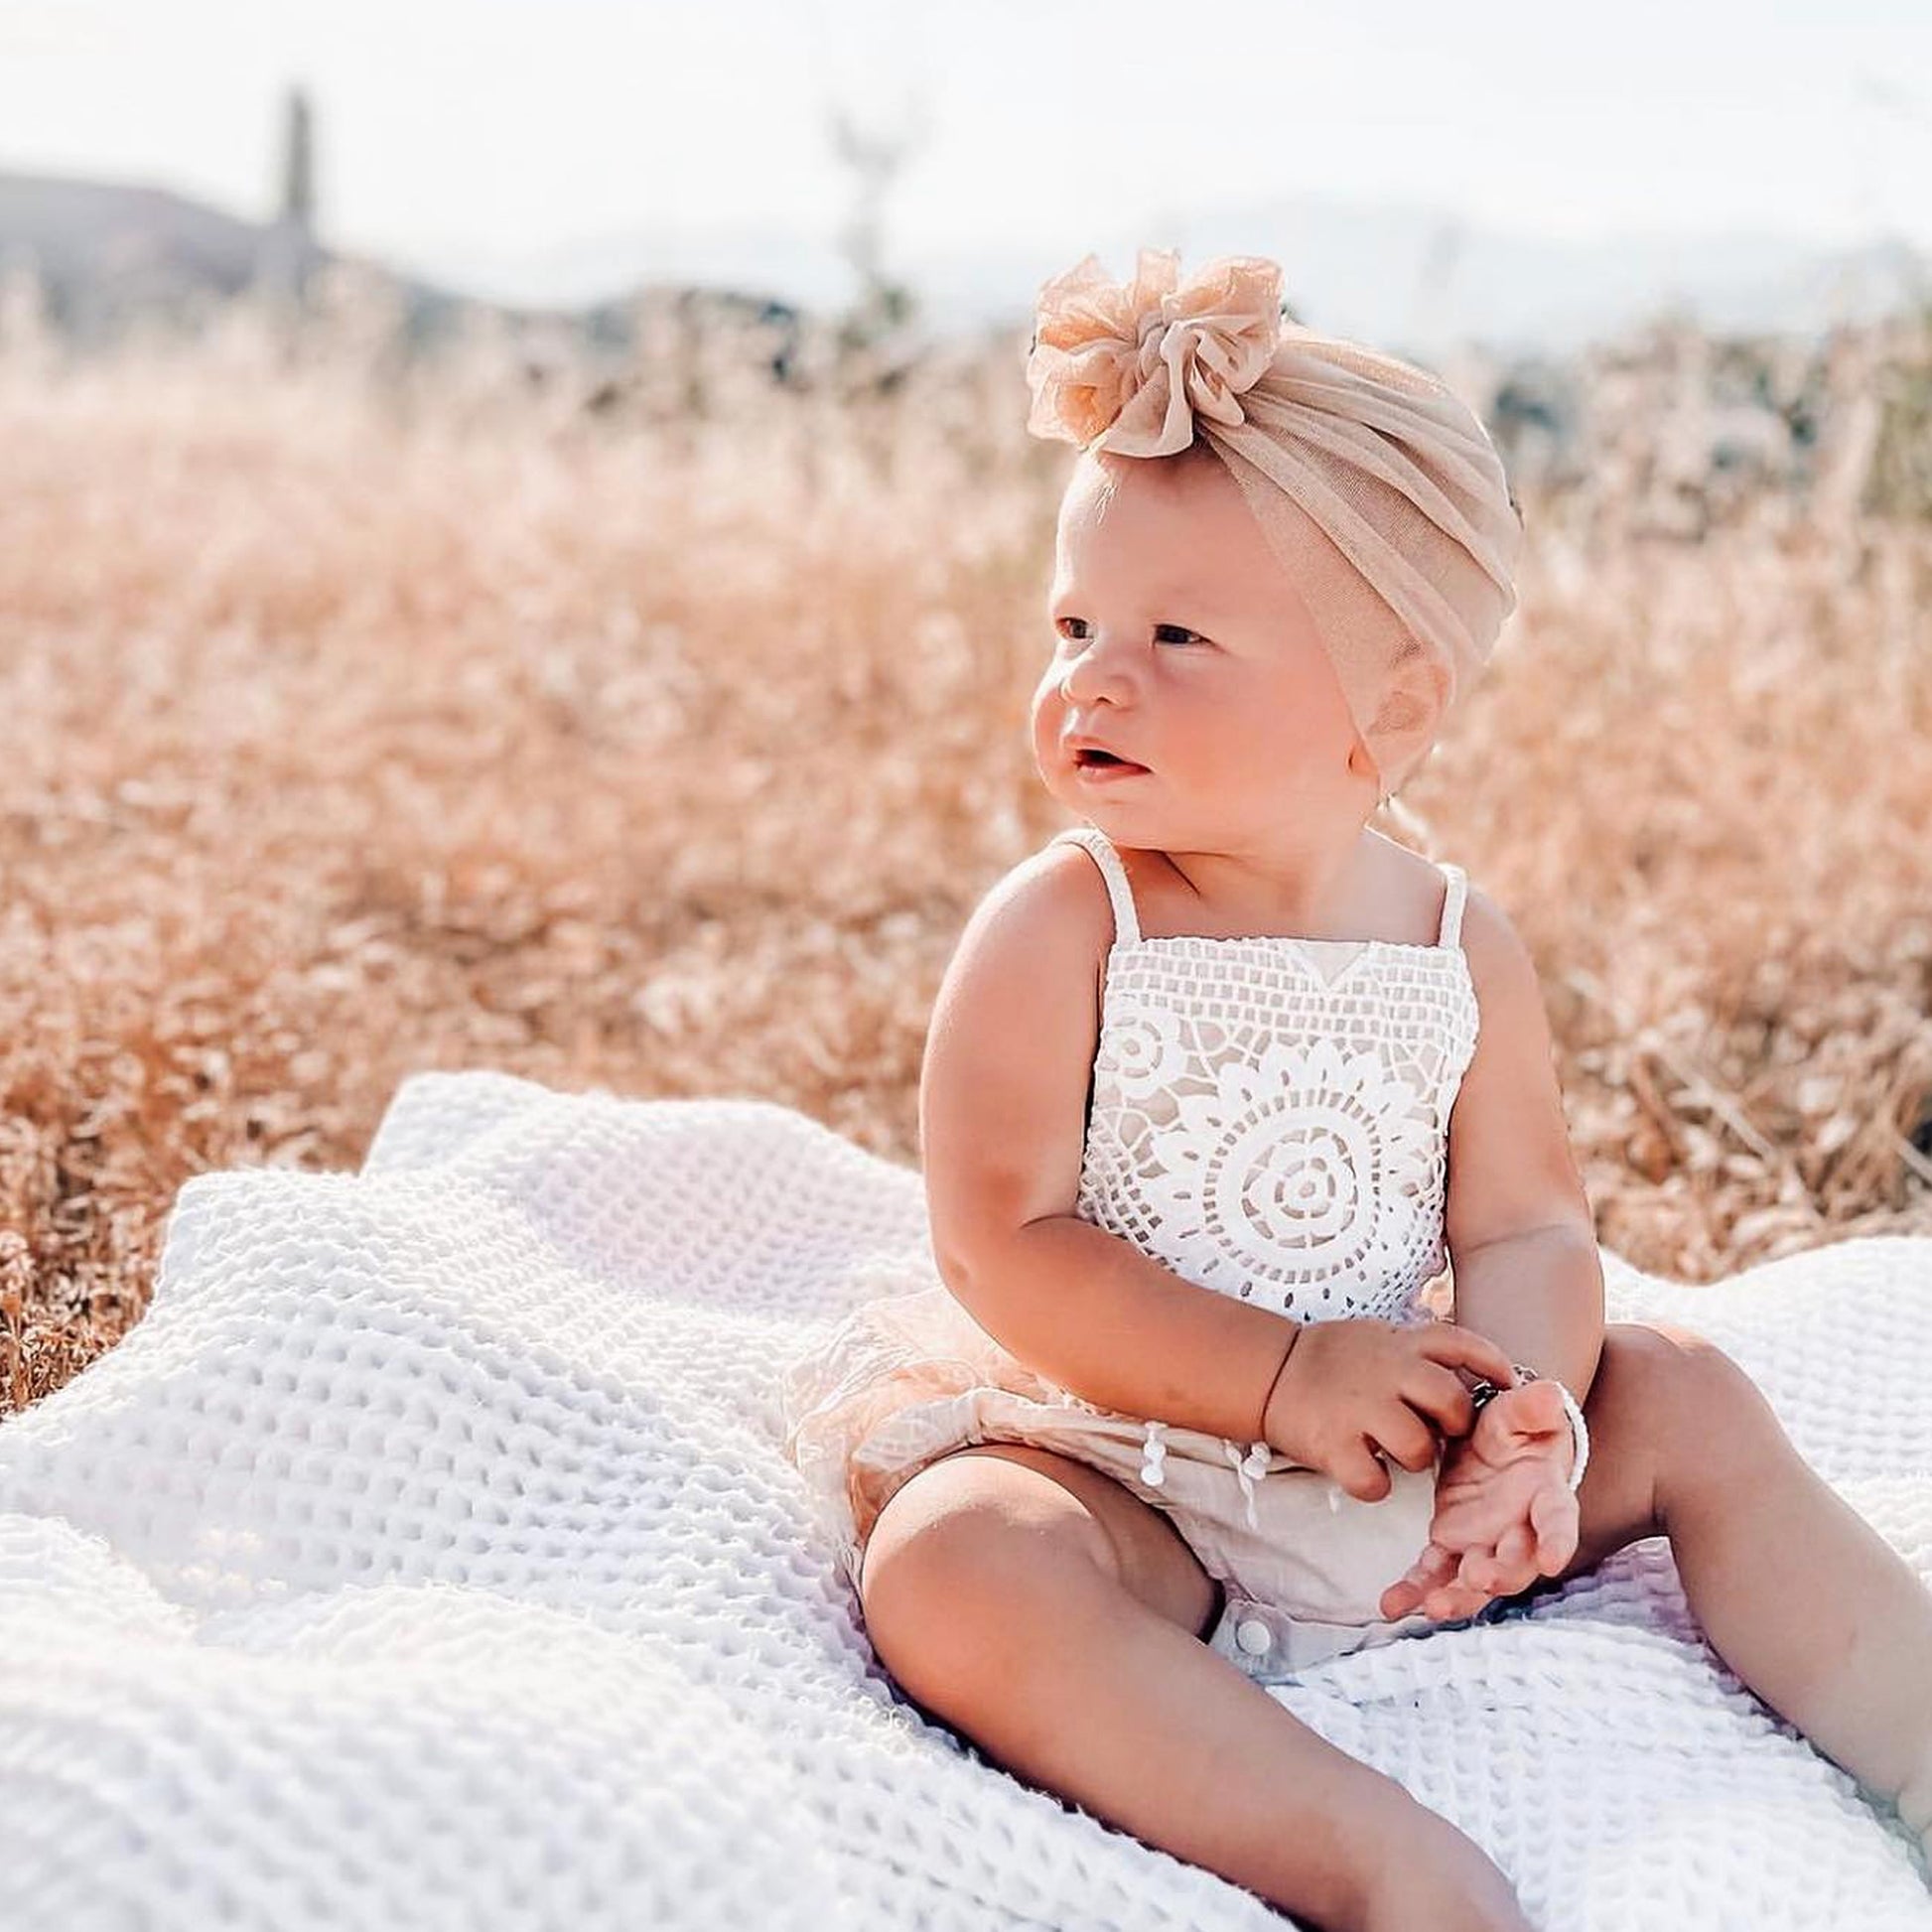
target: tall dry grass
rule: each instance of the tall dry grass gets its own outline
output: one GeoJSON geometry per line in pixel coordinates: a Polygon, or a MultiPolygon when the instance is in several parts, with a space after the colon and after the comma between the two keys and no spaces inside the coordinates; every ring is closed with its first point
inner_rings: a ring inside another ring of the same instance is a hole
{"type": "MultiPolygon", "coordinates": [[[[239,310],[191,346],[150,340],[71,365],[16,300],[0,333],[0,1406],[21,1407],[60,1385],[139,1319],[174,1190],[210,1167],[354,1168],[397,1081],[416,1068],[483,1065],[639,1096],[757,1095],[798,1107],[885,1156],[914,1164],[916,1077],[929,1004],[961,923],[990,881],[1065,822],[1032,770],[1025,708],[1040,659],[1053,509],[1072,453],[1026,437],[1021,341],[841,399],[828,362],[799,394],[745,376],[742,340],[647,358],[616,407],[585,408],[598,380],[560,363],[532,384],[503,341],[482,331],[432,368],[398,360],[389,318],[345,304],[303,345],[239,310]]],[[[1733,501],[1701,543],[1655,534],[1679,384],[1627,379],[1598,412],[1581,487],[1517,479],[1532,530],[1519,614],[1466,717],[1413,785],[1391,835],[1459,860],[1508,907],[1542,966],[1571,1119],[1603,1240],[1641,1266],[1698,1280],[1856,1233],[1932,1230],[1932,906],[1927,905],[1932,536],[1860,508],[1858,434],[1827,487],[1733,501]]],[[[1895,340],[1848,350],[1844,422],[1895,340]]]]}

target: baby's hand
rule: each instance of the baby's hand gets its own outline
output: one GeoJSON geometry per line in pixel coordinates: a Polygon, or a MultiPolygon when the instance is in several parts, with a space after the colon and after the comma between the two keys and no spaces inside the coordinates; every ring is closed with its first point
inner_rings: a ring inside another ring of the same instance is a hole
{"type": "Polygon", "coordinates": [[[1528,1587],[1538,1576],[1557,1576],[1575,1553],[1581,1522],[1576,1494],[1567,1487],[1576,1452],[1572,1429],[1557,1385],[1540,1379],[1506,1389],[1485,1404],[1469,1437],[1446,1441],[1439,1470],[1430,1542],[1415,1565],[1383,1593],[1379,1613],[1393,1619],[1419,1606],[1439,1622],[1470,1617],[1492,1597],[1510,1595],[1528,1587]]]}

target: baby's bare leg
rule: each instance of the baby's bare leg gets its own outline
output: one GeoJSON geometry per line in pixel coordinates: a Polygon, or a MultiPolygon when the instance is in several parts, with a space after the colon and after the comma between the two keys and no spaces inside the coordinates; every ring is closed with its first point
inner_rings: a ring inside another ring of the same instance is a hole
{"type": "Polygon", "coordinates": [[[1703,1361],[1705,1387],[1695,1402],[1696,1426],[1671,1435],[1676,1451],[1658,1472],[1658,1507],[1690,1602],[1725,1662],[1823,1752],[1898,1807],[1902,1819],[1932,1847],[1932,1591],[1874,1528],[1816,1472],[1788,1439],[1768,1402],[1741,1368],[1723,1355],[1703,1361]]]}
{"type": "Polygon", "coordinates": [[[872,1532],[861,1577],[867,1626],[874,1647],[902,1692],[1019,1777],[1171,1854],[1215,1871],[1325,1932],[1529,1931],[1505,1877],[1472,1842],[1383,1774],[1334,1747],[1198,1638],[1213,1607],[1212,1587],[1171,1522],[1096,1468],[1025,1445],[981,1445],[935,1460],[895,1494],[872,1532]],[[1391,1869],[1406,1883],[1429,1871],[1428,1909],[1413,1915],[1414,1885],[1395,1902],[1391,1869]]]}
{"type": "Polygon", "coordinates": [[[1611,1323],[1584,1408],[1593,1447],[1578,1496],[1582,1517],[1578,1549],[1558,1577],[1531,1585],[1516,1601],[1539,1596],[1634,1541],[1667,1533],[1690,1606],[1724,1663],[1816,1747],[1898,1808],[1932,1854],[1932,1592],[1882,1537],[1813,1469],[1785,1433],[1768,1401],[1740,1365],[1698,1333],[1660,1323],[1611,1323]]]}

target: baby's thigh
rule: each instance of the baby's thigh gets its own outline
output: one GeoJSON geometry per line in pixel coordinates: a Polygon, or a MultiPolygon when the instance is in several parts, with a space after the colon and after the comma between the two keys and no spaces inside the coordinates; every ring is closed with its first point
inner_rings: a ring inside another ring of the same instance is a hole
{"type": "Polygon", "coordinates": [[[895,1625],[943,1615],[949,1624],[971,1607],[988,1584],[1013,1575],[1015,1565],[1043,1569],[1049,1582],[1057,1565],[1104,1580],[1156,1613],[1204,1639],[1221,1608],[1220,1590],[1169,1517],[1090,1463],[1028,1444],[983,1442],[950,1451],[917,1470],[888,1500],[871,1531],[862,1560],[859,1589],[874,1644],[884,1657],[895,1625]]]}

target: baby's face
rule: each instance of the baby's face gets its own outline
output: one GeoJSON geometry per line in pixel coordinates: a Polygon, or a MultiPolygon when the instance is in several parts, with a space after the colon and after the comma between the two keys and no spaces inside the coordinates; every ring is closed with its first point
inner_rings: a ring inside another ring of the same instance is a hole
{"type": "Polygon", "coordinates": [[[1273,842],[1298,814],[1363,820],[1375,806],[1377,779],[1311,619],[1223,463],[1206,452],[1178,462],[1082,458],[1061,505],[1048,613],[1053,649],[1033,701],[1034,752],[1043,779],[1055,798],[1130,846],[1174,851],[1237,850],[1273,842]],[[1088,736],[1142,768],[1124,771],[1089,766],[1064,740],[1088,736]]]}

